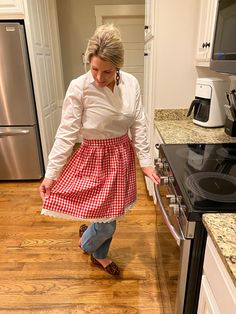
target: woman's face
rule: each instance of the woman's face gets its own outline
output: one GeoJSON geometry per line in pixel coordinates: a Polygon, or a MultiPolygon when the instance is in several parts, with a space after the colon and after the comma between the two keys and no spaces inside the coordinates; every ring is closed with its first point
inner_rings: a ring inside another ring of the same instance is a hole
{"type": "Polygon", "coordinates": [[[95,81],[96,86],[99,87],[104,87],[106,86],[110,88],[114,86],[115,81],[116,67],[111,63],[107,61],[105,61],[100,58],[96,56],[93,56],[91,60],[90,65],[91,72],[95,81]]]}

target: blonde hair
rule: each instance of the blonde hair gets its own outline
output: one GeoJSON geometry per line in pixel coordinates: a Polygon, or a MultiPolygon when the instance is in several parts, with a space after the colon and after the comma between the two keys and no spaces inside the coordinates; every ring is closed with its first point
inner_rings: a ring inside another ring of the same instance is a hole
{"type": "Polygon", "coordinates": [[[112,24],[105,24],[98,27],[93,35],[89,40],[85,54],[86,61],[90,63],[93,56],[99,57],[105,61],[109,61],[118,69],[122,68],[124,61],[124,49],[123,44],[121,40],[121,35],[119,30],[112,24]]]}

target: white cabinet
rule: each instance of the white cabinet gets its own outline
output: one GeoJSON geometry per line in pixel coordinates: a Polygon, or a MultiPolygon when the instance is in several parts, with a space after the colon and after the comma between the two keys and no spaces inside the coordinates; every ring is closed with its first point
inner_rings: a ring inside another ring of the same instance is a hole
{"type": "MultiPolygon", "coordinates": [[[[152,78],[153,72],[153,42],[154,41],[150,40],[149,41],[145,43],[144,54],[144,83],[143,104],[146,118],[147,126],[147,134],[148,140],[150,144],[151,153],[152,153],[153,147],[153,135],[154,129],[153,122],[154,118],[153,99],[153,82],[152,78]]],[[[153,184],[151,180],[147,177],[145,177],[146,185],[149,195],[153,195],[153,184]]]]}
{"type": "Polygon", "coordinates": [[[21,18],[25,15],[24,14],[23,0],[0,0],[0,17],[5,19],[16,18],[21,18]]]}
{"type": "Polygon", "coordinates": [[[154,36],[155,34],[155,19],[158,2],[160,0],[145,0],[145,23],[144,30],[145,40],[147,40],[154,36]]]}
{"type": "Polygon", "coordinates": [[[198,35],[197,45],[196,58],[196,65],[209,67],[209,64],[212,50],[213,42],[214,30],[216,19],[216,14],[218,1],[216,0],[201,0],[200,5],[200,9],[198,35]]]}
{"type": "MultiPolygon", "coordinates": [[[[153,85],[154,83],[152,79],[153,75],[153,42],[154,41],[150,40],[149,41],[145,43],[144,50],[144,87],[143,102],[146,118],[148,122],[149,126],[152,122],[154,117],[153,116],[153,95],[152,97],[153,91],[153,85]]],[[[148,134],[149,140],[152,135],[152,133],[150,133],[150,128],[148,134]]]]}
{"type": "Polygon", "coordinates": [[[212,241],[210,237],[208,236],[206,248],[201,286],[198,309],[198,314],[215,314],[232,313],[236,313],[236,289],[212,241]]]}
{"type": "MultiPolygon", "coordinates": [[[[151,154],[153,159],[153,165],[154,163],[154,121],[155,95],[156,90],[155,85],[157,83],[156,76],[156,71],[153,70],[157,67],[156,61],[157,59],[156,55],[157,53],[155,43],[155,36],[156,22],[154,18],[156,13],[158,0],[145,0],[145,36],[144,59],[144,82],[143,103],[147,122],[148,130],[147,129],[149,143],[150,143],[151,154]]],[[[146,177],[146,185],[150,196],[153,196],[153,183],[150,179],[146,177]]]]}
{"type": "Polygon", "coordinates": [[[154,35],[154,22],[155,10],[156,2],[159,0],[145,0],[145,28],[144,26],[145,34],[145,40],[147,40],[154,35]]]}
{"type": "Polygon", "coordinates": [[[204,275],[203,274],[202,278],[200,295],[199,302],[198,310],[198,314],[221,314],[218,306],[212,291],[206,276],[204,275]]]}

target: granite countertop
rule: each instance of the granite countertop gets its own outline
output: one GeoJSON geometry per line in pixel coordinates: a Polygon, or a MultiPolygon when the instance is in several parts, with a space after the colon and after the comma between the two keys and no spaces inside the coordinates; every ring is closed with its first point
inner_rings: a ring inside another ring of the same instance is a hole
{"type": "MultiPolygon", "coordinates": [[[[226,134],[223,127],[217,128],[205,128],[194,124],[190,118],[187,118],[187,109],[161,109],[155,111],[155,118],[154,123],[162,139],[165,144],[206,143],[236,143],[236,137],[231,137],[226,134]]],[[[221,258],[225,265],[228,272],[236,287],[236,214],[203,214],[203,221],[208,233],[211,237],[221,258]]]]}
{"type": "Polygon", "coordinates": [[[236,227],[236,214],[203,214],[203,222],[221,258],[235,286],[236,286],[236,243],[235,239],[236,227]]]}
{"type": "Polygon", "coordinates": [[[164,143],[168,144],[201,143],[236,143],[236,137],[231,137],[226,134],[223,127],[215,128],[205,128],[194,124],[191,118],[187,118],[187,109],[169,109],[159,109],[161,110],[156,110],[154,123],[164,143]]]}

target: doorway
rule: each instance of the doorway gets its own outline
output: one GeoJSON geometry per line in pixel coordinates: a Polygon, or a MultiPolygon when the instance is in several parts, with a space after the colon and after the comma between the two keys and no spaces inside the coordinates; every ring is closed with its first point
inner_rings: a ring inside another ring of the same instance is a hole
{"type": "Polygon", "coordinates": [[[121,33],[122,39],[124,46],[125,51],[124,62],[123,70],[134,75],[138,79],[140,86],[142,95],[143,93],[144,71],[144,33],[145,11],[145,5],[96,5],[95,7],[96,25],[98,26],[107,23],[112,23],[118,27],[121,33]]]}

